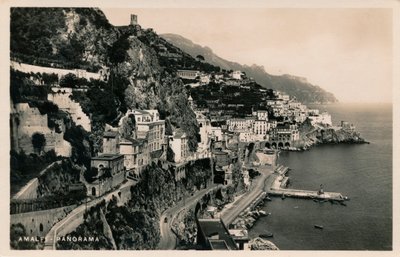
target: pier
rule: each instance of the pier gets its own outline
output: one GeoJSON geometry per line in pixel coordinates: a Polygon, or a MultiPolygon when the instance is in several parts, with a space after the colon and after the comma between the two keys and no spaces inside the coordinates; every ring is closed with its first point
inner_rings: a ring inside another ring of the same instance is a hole
{"type": "Polygon", "coordinates": [[[275,196],[287,197],[300,198],[310,199],[325,200],[344,201],[348,199],[348,198],[340,193],[334,192],[324,192],[320,190],[316,191],[296,189],[283,188],[288,184],[288,177],[284,175],[288,172],[289,168],[281,165],[276,168],[275,173],[270,175],[266,182],[266,186],[265,190],[268,195],[275,196]]]}

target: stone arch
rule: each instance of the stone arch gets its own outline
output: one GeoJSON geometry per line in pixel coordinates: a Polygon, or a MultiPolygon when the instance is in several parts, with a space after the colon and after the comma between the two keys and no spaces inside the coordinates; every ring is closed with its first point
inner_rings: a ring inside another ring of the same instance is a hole
{"type": "Polygon", "coordinates": [[[279,142],[278,144],[278,148],[283,148],[283,146],[284,146],[282,142],[279,142]]]}
{"type": "Polygon", "coordinates": [[[268,142],[266,142],[265,147],[270,148],[271,148],[271,144],[268,142]]]}
{"type": "Polygon", "coordinates": [[[91,192],[92,196],[96,196],[96,188],[94,187],[92,187],[91,192]]]}
{"type": "Polygon", "coordinates": [[[43,224],[41,222],[39,226],[39,231],[42,232],[43,232],[43,224]]]}
{"type": "Polygon", "coordinates": [[[276,142],[272,142],[271,147],[272,145],[272,148],[276,149],[277,147],[277,143],[276,142]]]}
{"type": "Polygon", "coordinates": [[[290,143],[288,142],[286,142],[284,146],[286,147],[290,147],[290,143]]]}
{"type": "Polygon", "coordinates": [[[121,198],[122,193],[121,192],[120,190],[118,193],[119,198],[121,198]]]}

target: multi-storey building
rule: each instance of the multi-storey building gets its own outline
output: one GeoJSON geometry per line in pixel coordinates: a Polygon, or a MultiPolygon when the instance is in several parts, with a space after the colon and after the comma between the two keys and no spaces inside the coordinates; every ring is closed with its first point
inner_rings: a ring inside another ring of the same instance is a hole
{"type": "Polygon", "coordinates": [[[158,110],[133,110],[132,113],[134,114],[137,128],[137,138],[142,139],[147,139],[148,143],[149,151],[153,152],[161,150],[164,150],[164,146],[165,142],[164,138],[165,130],[165,120],[160,120],[158,110]]]}
{"type": "Polygon", "coordinates": [[[270,122],[269,124],[267,120],[257,120],[254,122],[253,129],[253,133],[258,136],[263,136],[267,135],[267,134],[270,129],[270,122]]]}
{"type": "Polygon", "coordinates": [[[252,114],[252,115],[257,117],[257,120],[264,120],[268,121],[268,111],[266,110],[256,110],[258,111],[254,111],[252,114]]]}
{"type": "Polygon", "coordinates": [[[122,183],[126,177],[126,174],[124,164],[124,156],[120,154],[102,154],[96,157],[92,157],[91,162],[91,169],[97,170],[97,174],[91,183],[85,182],[87,190],[87,194],[94,196],[99,196],[114,188],[122,183]]]}
{"type": "Polygon", "coordinates": [[[271,140],[276,141],[282,142],[295,141],[299,140],[300,137],[298,128],[296,124],[286,124],[282,125],[277,125],[277,127],[270,132],[272,132],[270,138],[271,140]]]}
{"type": "Polygon", "coordinates": [[[252,131],[252,128],[255,121],[255,118],[253,117],[247,117],[245,118],[235,118],[227,120],[227,124],[229,132],[230,131],[245,132],[249,132],[252,131]]]}
{"type": "Polygon", "coordinates": [[[149,164],[151,159],[146,140],[142,139],[122,139],[119,145],[121,154],[124,155],[124,164],[127,170],[133,173],[138,176],[140,175],[145,166],[149,164]]]}
{"type": "Polygon", "coordinates": [[[189,152],[188,141],[186,134],[180,129],[174,131],[173,135],[169,137],[169,145],[172,150],[174,153],[174,162],[177,163],[185,161],[185,159],[189,156],[189,152]]]}

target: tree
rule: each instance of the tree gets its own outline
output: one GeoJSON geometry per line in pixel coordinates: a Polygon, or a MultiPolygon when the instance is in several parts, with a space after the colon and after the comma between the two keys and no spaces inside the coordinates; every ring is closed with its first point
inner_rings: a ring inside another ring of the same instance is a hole
{"type": "Polygon", "coordinates": [[[76,75],[72,73],[68,73],[60,79],[60,86],[63,87],[75,87],[77,85],[78,81],[78,79],[76,75]]]}
{"type": "Polygon", "coordinates": [[[204,56],[200,55],[197,55],[196,58],[198,61],[204,61],[205,60],[204,56]]]}
{"type": "Polygon", "coordinates": [[[10,245],[12,249],[25,250],[29,250],[36,249],[37,243],[22,240],[22,241],[19,239],[28,236],[25,227],[20,223],[16,224],[12,224],[10,230],[10,245]]]}
{"type": "Polygon", "coordinates": [[[38,152],[38,153],[42,152],[46,143],[46,141],[45,136],[41,133],[40,133],[37,132],[32,135],[32,143],[34,150],[38,152]]]}
{"type": "Polygon", "coordinates": [[[114,42],[112,46],[108,49],[108,54],[109,60],[113,65],[124,62],[128,57],[127,51],[129,48],[129,42],[127,36],[128,35],[122,35],[118,40],[114,42]]]}
{"type": "Polygon", "coordinates": [[[121,138],[133,138],[135,137],[136,129],[136,123],[135,118],[133,114],[129,114],[128,117],[124,118],[120,127],[120,132],[121,138]]]}
{"type": "Polygon", "coordinates": [[[90,169],[86,169],[84,173],[84,177],[88,183],[92,183],[95,179],[98,174],[99,173],[97,168],[95,167],[91,167],[90,169]]]}

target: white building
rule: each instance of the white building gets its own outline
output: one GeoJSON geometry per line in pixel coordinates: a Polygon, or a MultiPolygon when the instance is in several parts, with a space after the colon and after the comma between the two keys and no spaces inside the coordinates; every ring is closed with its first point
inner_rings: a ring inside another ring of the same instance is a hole
{"type": "Polygon", "coordinates": [[[216,141],[221,141],[223,137],[222,132],[222,131],[221,127],[213,127],[212,125],[211,130],[211,138],[216,141]]]}
{"type": "Polygon", "coordinates": [[[319,124],[327,125],[331,126],[332,124],[331,115],[329,113],[325,112],[322,113],[318,115],[311,115],[307,117],[310,119],[312,125],[319,124]]]}
{"type": "Polygon", "coordinates": [[[185,159],[189,156],[189,152],[188,141],[186,135],[182,130],[178,129],[179,130],[174,131],[172,136],[169,137],[169,145],[172,150],[174,153],[174,162],[177,163],[185,161],[185,159]]]}
{"type": "Polygon", "coordinates": [[[200,83],[203,84],[203,85],[211,83],[210,82],[210,75],[208,74],[201,74],[200,77],[200,83]]]}
{"type": "Polygon", "coordinates": [[[252,115],[256,117],[257,120],[264,120],[268,121],[268,111],[266,110],[256,110],[258,111],[254,111],[253,110],[252,115]]]}
{"type": "Polygon", "coordinates": [[[242,78],[242,72],[240,71],[233,71],[231,75],[232,78],[237,80],[241,80],[242,78]]]}
{"type": "Polygon", "coordinates": [[[195,112],[196,114],[196,119],[199,125],[200,140],[199,147],[199,148],[203,149],[207,147],[209,143],[212,133],[212,129],[211,122],[206,116],[199,112],[195,112]]]}
{"type": "Polygon", "coordinates": [[[244,118],[235,118],[227,120],[227,126],[229,131],[238,132],[251,132],[252,130],[253,125],[255,121],[255,118],[253,117],[248,117],[244,118]]]}
{"type": "Polygon", "coordinates": [[[148,142],[148,145],[150,152],[158,151],[159,150],[163,150],[165,129],[165,121],[159,119],[159,114],[157,110],[134,110],[130,112],[134,114],[137,127],[137,138],[142,139],[147,138],[148,142]]]}
{"type": "Polygon", "coordinates": [[[267,134],[270,129],[270,122],[269,124],[267,120],[256,120],[254,123],[253,129],[253,133],[256,135],[260,135],[263,136],[267,135],[267,134]]]}
{"type": "Polygon", "coordinates": [[[200,71],[196,70],[179,70],[178,69],[177,74],[180,78],[187,79],[195,79],[200,75],[200,71]]]}

